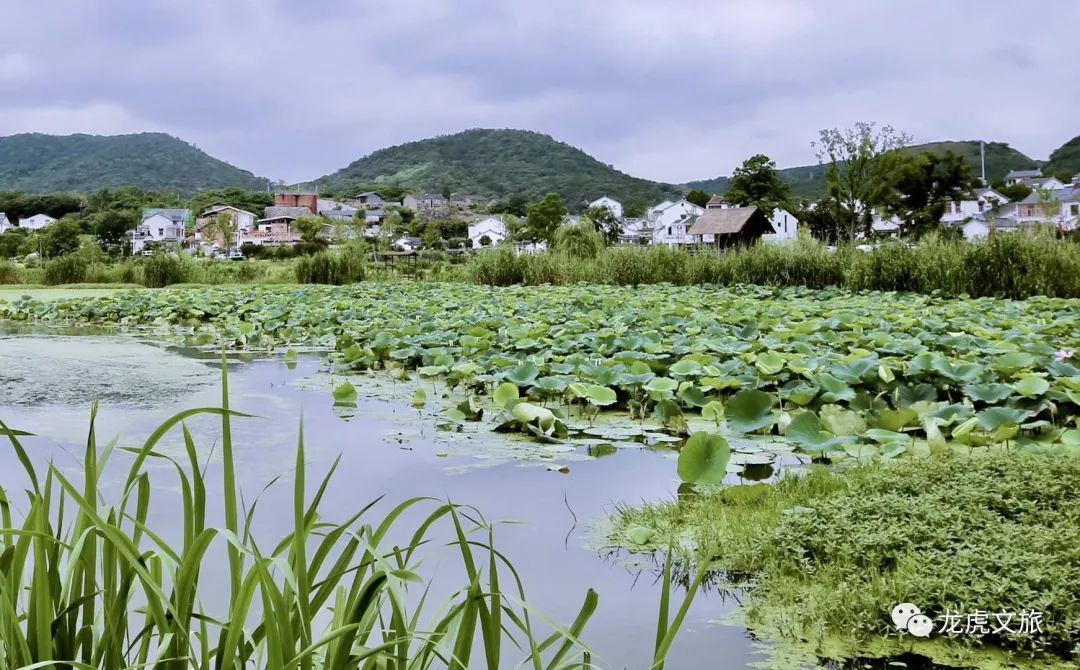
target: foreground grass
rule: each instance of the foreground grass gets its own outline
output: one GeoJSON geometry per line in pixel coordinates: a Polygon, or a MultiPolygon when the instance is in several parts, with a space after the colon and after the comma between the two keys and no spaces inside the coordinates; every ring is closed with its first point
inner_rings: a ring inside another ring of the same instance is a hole
{"type": "Polygon", "coordinates": [[[614,542],[640,550],[683,546],[683,564],[699,555],[712,557],[709,567],[727,580],[754,584],[747,616],[751,627],[768,635],[802,643],[817,654],[830,656],[889,655],[913,650],[941,661],[979,667],[1004,667],[1033,658],[1071,668],[1080,644],[1080,508],[1073,503],[1080,484],[1080,461],[1074,458],[1003,453],[983,456],[947,456],[882,464],[837,474],[818,468],[803,476],[789,475],[776,484],[734,487],[665,504],[618,511],[614,542]],[[946,612],[1018,612],[1033,609],[1044,614],[1043,634],[977,634],[919,640],[897,632],[890,619],[891,608],[902,602],[915,603],[934,620],[937,631],[946,612]],[[649,538],[645,545],[634,545],[632,539],[649,538]]]}
{"type": "Polygon", "coordinates": [[[116,491],[103,489],[103,474],[118,450],[113,443],[99,448],[91,419],[82,482],[70,479],[54,466],[36,468],[20,438],[26,435],[0,422],[0,440],[7,441],[25,470],[26,499],[22,502],[0,489],[0,667],[216,669],[254,667],[281,670],[328,668],[428,669],[499,668],[511,661],[537,670],[582,667],[589,655],[577,638],[597,606],[597,595],[589,590],[577,618],[567,627],[537,624],[513,565],[495,547],[492,527],[473,510],[429,499],[409,499],[380,516],[370,503],[340,522],[324,518],[321,503],[336,463],[313,492],[307,489],[302,431],[297,445],[293,486],[292,530],[273,544],[261,545],[252,534],[256,505],[244,510],[235,475],[230,422],[241,414],[229,409],[227,379],[223,376],[222,407],[188,409],[165,422],[136,450],[123,487],[116,491]],[[222,418],[223,519],[209,520],[207,500],[219,497],[208,490],[194,441],[183,422],[207,413],[222,418]],[[430,585],[419,575],[423,560],[440,551],[445,537],[460,566],[458,587],[445,601],[432,603],[430,585]],[[171,543],[151,526],[151,509],[163,509],[184,521],[180,541],[171,543]],[[147,461],[164,460],[174,467],[181,493],[151,483],[147,461]],[[186,449],[177,460],[157,450],[163,436],[181,431],[186,449]],[[216,599],[223,588],[229,597],[224,610],[210,611],[203,602],[216,599]],[[414,521],[406,544],[394,544],[388,539],[414,521]],[[210,565],[225,573],[227,586],[221,586],[210,565]]]}

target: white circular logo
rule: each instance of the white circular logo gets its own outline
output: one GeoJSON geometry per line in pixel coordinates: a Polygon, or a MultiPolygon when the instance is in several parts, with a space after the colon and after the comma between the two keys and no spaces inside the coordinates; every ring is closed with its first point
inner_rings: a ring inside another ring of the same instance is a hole
{"type": "Polygon", "coordinates": [[[910,603],[902,603],[893,608],[891,616],[894,624],[899,630],[908,630],[909,626],[909,621],[915,616],[921,614],[921,610],[915,605],[910,603]]]}
{"type": "Polygon", "coordinates": [[[916,614],[910,618],[907,624],[907,629],[913,636],[925,638],[929,637],[934,628],[932,620],[924,614],[916,614]]]}

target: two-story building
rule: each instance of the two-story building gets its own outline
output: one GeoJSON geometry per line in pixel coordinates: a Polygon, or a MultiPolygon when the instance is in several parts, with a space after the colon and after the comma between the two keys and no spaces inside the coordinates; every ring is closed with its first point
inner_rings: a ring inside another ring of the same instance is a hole
{"type": "Polygon", "coordinates": [[[190,210],[186,209],[146,209],[138,226],[130,234],[133,254],[141,254],[150,244],[173,248],[177,248],[185,241],[187,228],[192,218],[190,210]]]}
{"type": "Polygon", "coordinates": [[[941,219],[942,223],[946,225],[955,225],[974,218],[978,215],[997,210],[1010,202],[1008,198],[992,188],[976,188],[967,197],[962,200],[946,203],[946,210],[941,219]]]}
{"type": "Polygon", "coordinates": [[[256,215],[252,212],[228,205],[216,204],[200,214],[196,220],[193,236],[194,241],[200,244],[221,247],[229,246],[234,248],[239,246],[239,233],[254,229],[256,225],[256,215]],[[222,217],[232,217],[230,225],[234,232],[235,239],[227,246],[225,242],[223,231],[217,226],[222,217]]]}
{"type": "Polygon", "coordinates": [[[646,221],[648,228],[651,232],[651,244],[663,244],[671,247],[693,243],[688,232],[695,219],[704,213],[705,209],[684,199],[677,201],[665,201],[647,211],[646,221]]]}

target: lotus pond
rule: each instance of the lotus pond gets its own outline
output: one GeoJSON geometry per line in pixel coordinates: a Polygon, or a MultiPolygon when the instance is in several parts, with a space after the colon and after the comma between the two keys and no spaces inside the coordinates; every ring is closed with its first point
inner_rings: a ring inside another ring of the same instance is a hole
{"type": "MultiPolygon", "coordinates": [[[[316,459],[344,453],[345,470],[367,497],[443,493],[491,513],[528,522],[511,530],[508,554],[531,556],[522,575],[547,586],[538,605],[555,616],[572,613],[588,585],[601,591],[601,608],[590,628],[603,667],[642,667],[655,620],[659,573],[649,558],[597,559],[596,539],[611,536],[585,527],[621,506],[670,500],[681,482],[703,486],[773,480],[787,468],[822,462],[837,472],[880,462],[977,454],[1080,453],[1080,371],[1073,356],[1080,343],[1080,317],[1076,301],[1040,298],[1018,301],[827,290],[651,286],[634,288],[595,286],[489,288],[458,284],[370,283],[343,287],[239,287],[136,290],[59,299],[7,296],[0,309],[10,335],[0,341],[0,417],[67,449],[79,443],[89,400],[103,398],[102,432],[148,430],[153,420],[214,390],[200,381],[224,348],[232,352],[239,367],[235,405],[264,417],[247,432],[246,477],[253,488],[279,474],[298,410],[303,407],[316,459]],[[95,374],[114,380],[80,395],[95,374]],[[141,353],[126,354],[114,348],[137,345],[141,353]]],[[[735,667],[763,661],[741,628],[712,624],[735,613],[734,601],[714,593],[696,601],[669,668],[702,667],[693,660],[722,652],[735,667]]],[[[629,534],[614,544],[651,550],[649,538],[629,534]]],[[[347,490],[334,500],[345,506],[359,504],[347,490]]]]}

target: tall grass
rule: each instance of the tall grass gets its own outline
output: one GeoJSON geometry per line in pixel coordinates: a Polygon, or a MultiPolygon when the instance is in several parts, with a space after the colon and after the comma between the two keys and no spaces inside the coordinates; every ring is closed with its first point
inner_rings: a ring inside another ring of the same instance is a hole
{"type": "Polygon", "coordinates": [[[364,253],[350,249],[345,249],[341,251],[324,251],[298,259],[295,266],[296,282],[301,283],[343,285],[361,281],[365,278],[366,270],[364,253]]]}
{"type": "Polygon", "coordinates": [[[8,440],[26,475],[26,502],[21,506],[0,490],[0,667],[215,669],[255,667],[282,670],[365,668],[405,669],[499,667],[512,660],[537,670],[588,666],[588,653],[578,638],[597,606],[596,592],[589,591],[574,622],[542,636],[514,565],[496,549],[492,527],[474,510],[421,497],[406,500],[379,518],[370,503],[339,523],[323,517],[322,501],[338,463],[331,466],[313,492],[307,489],[302,425],[296,451],[290,531],[273,545],[261,545],[252,534],[256,505],[242,511],[236,478],[230,422],[245,415],[228,408],[227,372],[223,370],[222,405],[183,411],[160,425],[132,455],[123,487],[103,487],[103,477],[117,445],[98,446],[92,411],[81,482],[67,476],[55,466],[35,467],[21,438],[27,435],[0,422],[0,437],[8,440]],[[222,422],[224,520],[210,521],[206,472],[185,421],[201,415],[216,415],[222,422]],[[460,587],[441,603],[430,604],[431,588],[418,574],[424,557],[434,552],[440,528],[450,533],[452,552],[461,559],[460,587]],[[227,554],[228,604],[220,611],[211,611],[203,602],[216,592],[206,573],[227,554]],[[184,521],[179,541],[171,543],[151,525],[151,510],[161,508],[184,521]],[[162,489],[145,466],[150,460],[166,462],[175,473],[180,492],[160,501],[162,489]],[[176,458],[158,449],[162,438],[179,429],[185,452],[176,458]],[[420,518],[405,545],[389,541],[414,516],[420,518]]]}
{"type": "Polygon", "coordinates": [[[592,258],[571,255],[558,251],[518,256],[507,246],[479,252],[469,262],[466,270],[471,281],[490,285],[597,283],[628,285],[667,283],[679,285],[710,284],[724,285],[753,284],[776,286],[800,285],[812,288],[841,287],[856,290],[905,291],[951,295],[992,296],[1022,299],[1036,295],[1080,298],[1080,244],[1059,240],[1051,235],[997,234],[973,243],[927,235],[914,248],[899,242],[887,242],[868,252],[849,247],[832,250],[808,237],[782,244],[760,244],[749,249],[719,252],[703,249],[695,253],[663,247],[617,247],[605,249],[592,258]]]}

